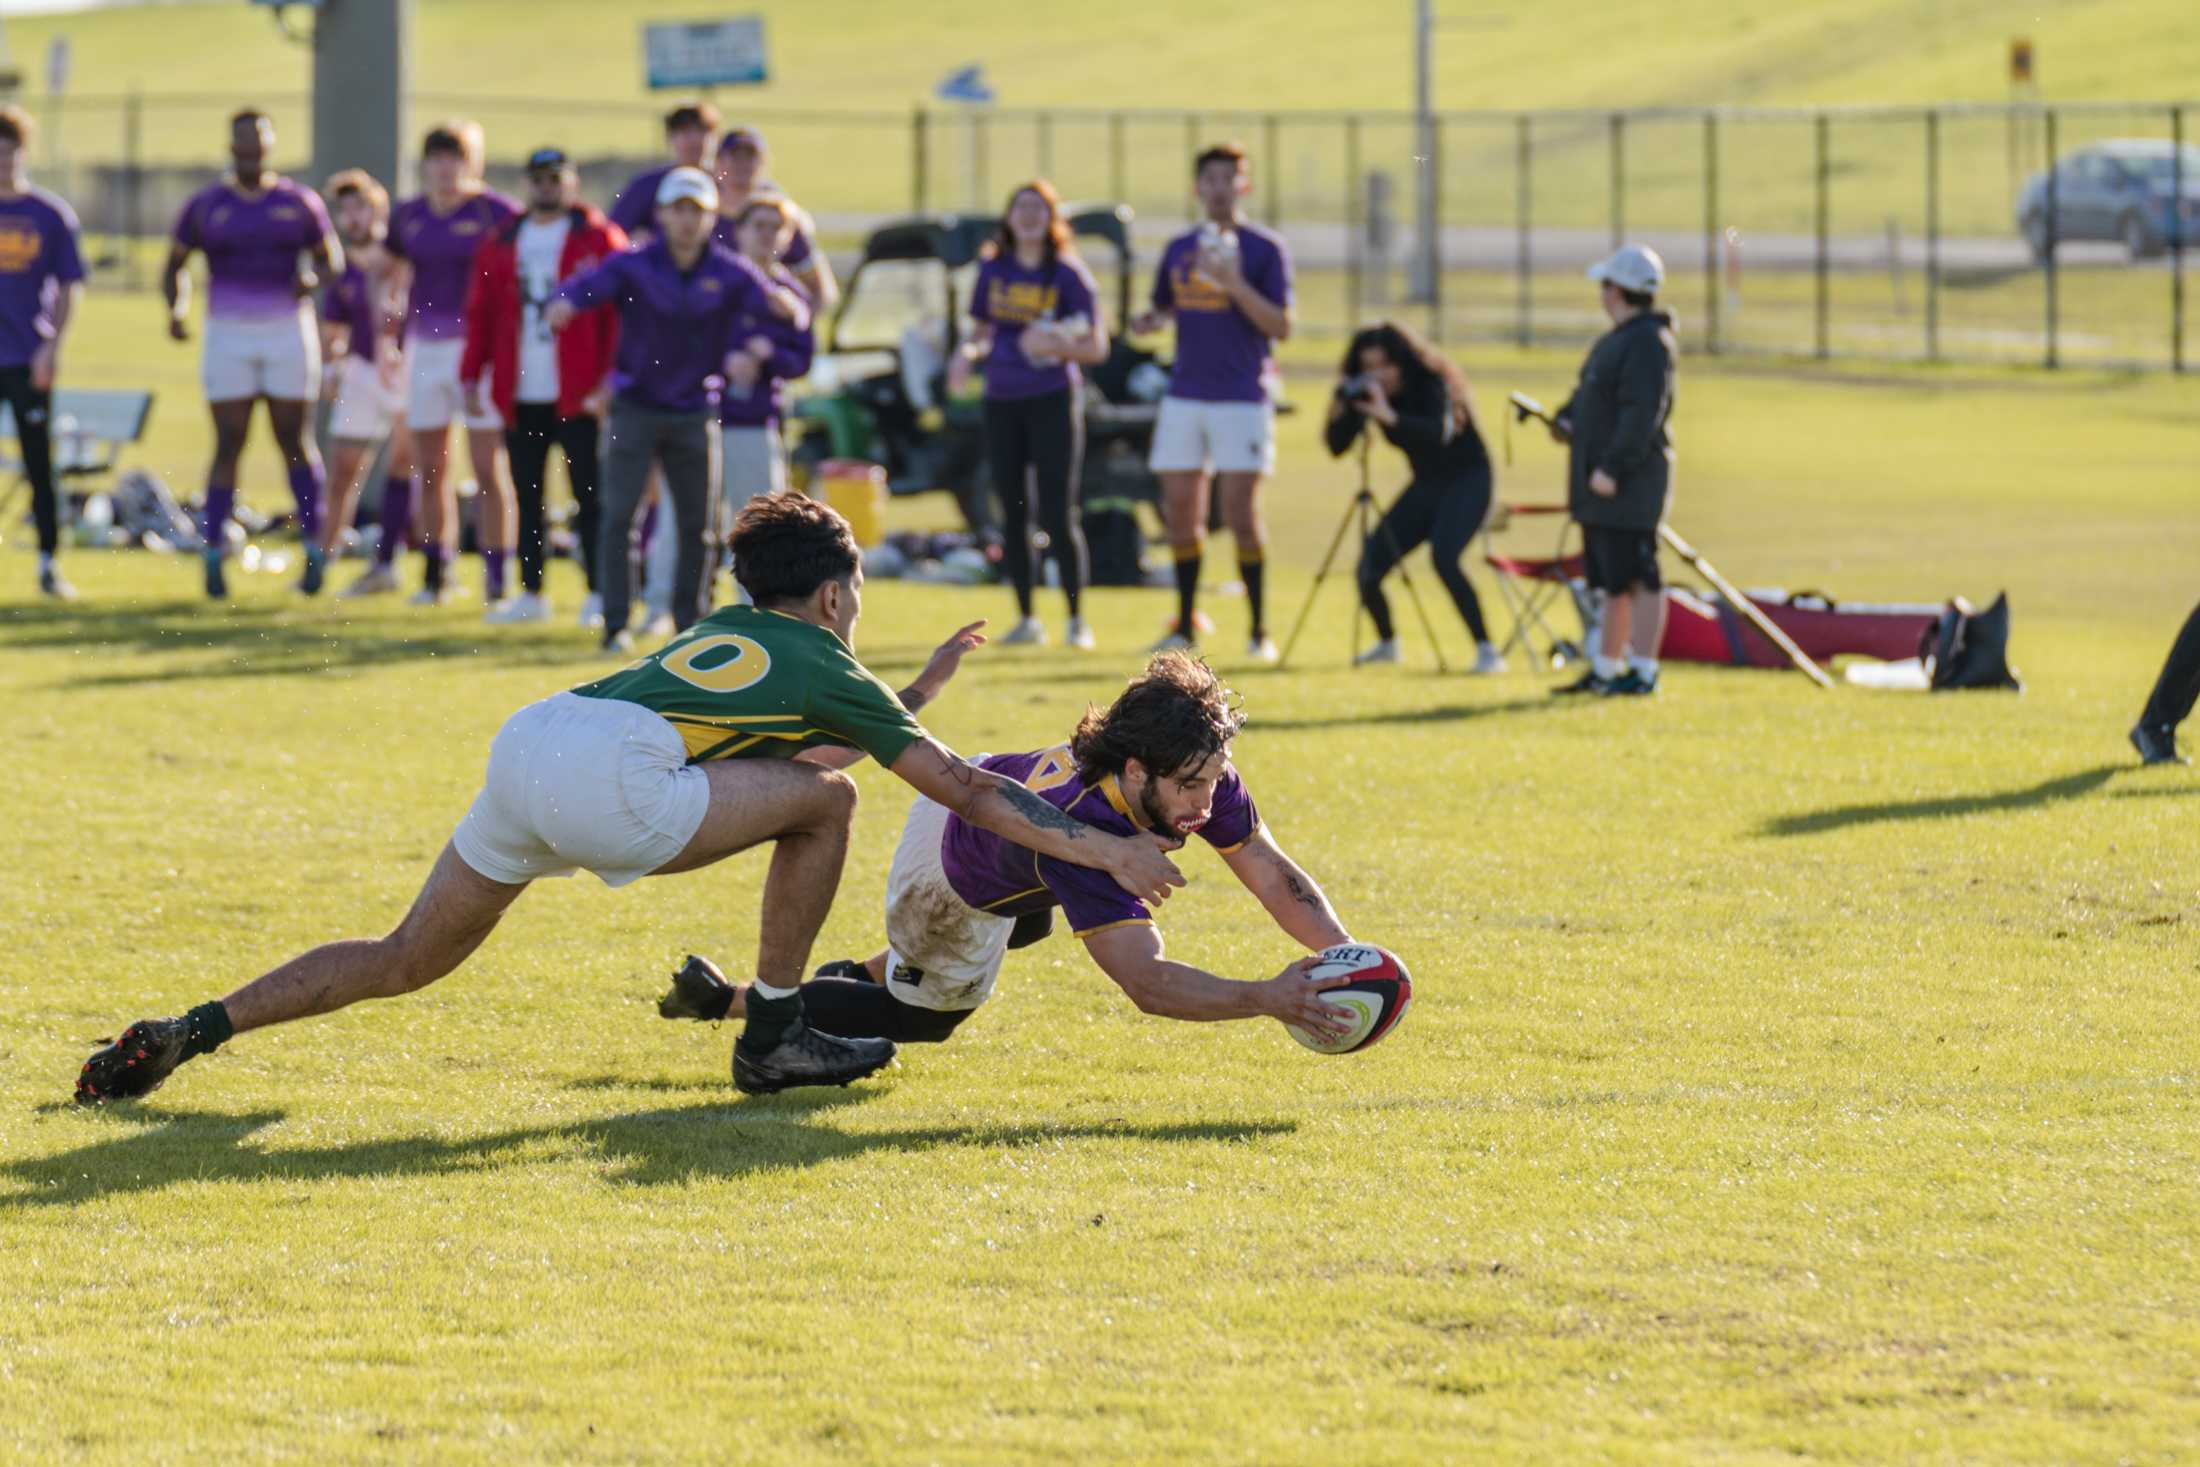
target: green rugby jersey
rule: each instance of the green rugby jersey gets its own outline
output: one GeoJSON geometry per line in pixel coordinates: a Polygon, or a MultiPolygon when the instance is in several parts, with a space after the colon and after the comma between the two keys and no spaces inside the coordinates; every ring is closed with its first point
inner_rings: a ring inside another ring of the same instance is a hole
{"type": "Polygon", "coordinates": [[[892,690],[862,666],[833,631],[782,613],[732,605],[711,613],[659,650],[604,678],[572,689],[579,696],[635,703],[659,714],[681,734],[692,764],[724,758],[790,758],[809,747],[855,747],[887,767],[926,733],[892,690]]]}

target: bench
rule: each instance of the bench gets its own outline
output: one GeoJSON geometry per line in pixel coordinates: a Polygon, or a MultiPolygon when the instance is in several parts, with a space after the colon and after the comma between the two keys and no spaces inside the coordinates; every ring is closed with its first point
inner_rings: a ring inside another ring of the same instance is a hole
{"type": "MultiPolygon", "coordinates": [[[[60,482],[111,475],[123,448],[142,439],[150,414],[154,395],[147,390],[62,388],[53,395],[51,426],[55,472],[60,482]]],[[[5,403],[0,403],[0,440],[14,440],[17,435],[12,413],[5,403]]],[[[0,460],[0,471],[22,474],[19,449],[16,458],[0,460]]]]}

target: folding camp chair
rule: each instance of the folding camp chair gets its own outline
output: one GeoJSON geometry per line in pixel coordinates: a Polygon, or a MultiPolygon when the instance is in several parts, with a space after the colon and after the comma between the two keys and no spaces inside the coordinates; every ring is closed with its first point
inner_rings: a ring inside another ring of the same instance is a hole
{"type": "Polygon", "coordinates": [[[1582,554],[1568,550],[1574,527],[1565,505],[1501,503],[1482,528],[1484,562],[1495,572],[1500,595],[1513,619],[1511,631],[1499,650],[1506,654],[1519,647],[1532,658],[1538,655],[1533,634],[1540,632],[1545,644],[1541,657],[1554,668],[1583,656],[1582,648],[1595,617],[1585,590],[1585,569],[1582,554]],[[1495,549],[1494,535],[1509,528],[1514,517],[1557,517],[1559,529],[1551,556],[1539,558],[1505,554],[1495,549]],[[1564,598],[1570,599],[1584,629],[1581,642],[1563,635],[1551,624],[1549,613],[1564,598]]]}

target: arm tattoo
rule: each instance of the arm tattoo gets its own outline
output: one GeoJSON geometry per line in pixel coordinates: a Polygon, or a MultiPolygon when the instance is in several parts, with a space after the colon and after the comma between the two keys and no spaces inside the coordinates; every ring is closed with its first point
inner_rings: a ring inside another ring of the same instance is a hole
{"type": "Polygon", "coordinates": [[[1284,882],[1286,889],[1296,901],[1318,912],[1322,910],[1324,905],[1323,900],[1319,893],[1311,891],[1293,874],[1286,872],[1284,882]]]}
{"type": "Polygon", "coordinates": [[[901,690],[897,695],[904,708],[911,713],[918,711],[929,701],[928,695],[916,686],[912,685],[901,690]]]}
{"type": "Polygon", "coordinates": [[[1022,786],[1003,779],[996,784],[996,793],[1011,807],[1036,827],[1060,834],[1069,839],[1082,839],[1090,828],[1022,786]]]}

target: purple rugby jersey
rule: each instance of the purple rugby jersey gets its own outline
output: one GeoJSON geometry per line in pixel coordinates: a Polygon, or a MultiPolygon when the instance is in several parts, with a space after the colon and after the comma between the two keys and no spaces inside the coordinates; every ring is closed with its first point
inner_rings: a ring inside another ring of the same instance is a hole
{"type": "MultiPolygon", "coordinates": [[[[815,349],[814,322],[798,328],[771,311],[761,296],[739,313],[733,325],[729,349],[739,348],[757,334],[769,338],[773,345],[772,358],[758,382],[745,393],[738,392],[729,381],[721,396],[719,419],[722,427],[777,427],[785,407],[784,382],[804,377],[810,369],[815,349]]],[[[790,291],[807,306],[811,303],[808,293],[784,266],[776,263],[765,273],[767,280],[790,291]]]]}
{"type": "Polygon", "coordinates": [[[608,217],[630,236],[644,230],[653,230],[656,193],[664,177],[675,165],[668,163],[644,171],[634,176],[617,196],[608,212],[608,217]]]}
{"type": "Polygon", "coordinates": [[[349,327],[347,355],[371,363],[376,361],[376,339],[379,317],[373,284],[366,271],[347,257],[345,270],[322,293],[321,314],[325,321],[349,327]]]}
{"type": "Polygon", "coordinates": [[[209,318],[229,320],[262,320],[292,315],[299,309],[299,255],[324,240],[334,250],[335,234],[321,198],[286,178],[276,176],[257,197],[248,197],[226,180],[195,193],[180,213],[173,233],[175,243],[205,255],[210,279],[208,307],[209,318]]]}
{"type": "MultiPolygon", "coordinates": [[[[794,225],[787,244],[781,253],[777,263],[791,271],[798,271],[811,262],[815,247],[809,217],[783,198],[794,213],[794,225]]],[[[737,218],[721,214],[713,227],[712,240],[732,252],[740,253],[737,237],[737,218]]]]}
{"type": "MultiPolygon", "coordinates": [[[[1175,311],[1176,361],[1167,395],[1196,401],[1257,403],[1266,400],[1262,378],[1271,350],[1271,340],[1254,326],[1221,289],[1193,271],[1200,247],[1198,228],[1175,237],[1166,248],[1158,268],[1151,301],[1157,309],[1175,311]]],[[[1248,282],[1262,297],[1287,308],[1293,301],[1292,268],[1288,248],[1278,235],[1243,221],[1234,227],[1239,243],[1241,271],[1248,282]]]]}
{"type": "Polygon", "coordinates": [[[1064,259],[1029,270],[1008,253],[984,261],[971,290],[970,318],[996,327],[984,370],[986,397],[996,399],[1023,399],[1075,387],[1082,379],[1076,363],[1035,364],[1023,353],[1018,340],[1024,327],[1040,320],[1062,321],[1081,316],[1090,319],[1095,312],[1096,292],[1091,275],[1079,260],[1064,259]]]}
{"type": "Polygon", "coordinates": [[[737,343],[736,331],[743,312],[760,307],[766,279],[748,260],[709,243],[693,268],[682,273],[661,236],[641,247],[608,258],[560,285],[556,295],[585,310],[609,302],[617,308],[621,324],[612,380],[615,395],[642,407],[670,413],[707,412],[716,407],[724,359],[737,343]]]}
{"type": "Polygon", "coordinates": [[[30,188],[11,198],[0,198],[0,367],[25,367],[41,344],[53,336],[52,310],[61,288],[84,279],[77,220],[67,203],[43,189],[30,188]]]}
{"type": "MultiPolygon", "coordinates": [[[[942,866],[951,887],[969,906],[1010,918],[1060,905],[1071,928],[1080,938],[1122,924],[1152,922],[1147,907],[1120,887],[1106,872],[1045,857],[951,815],[942,842],[942,866]]],[[[1132,835],[1143,828],[1113,776],[1087,787],[1079,778],[1068,745],[1038,752],[989,756],[979,761],[981,768],[1019,782],[1046,801],[1088,825],[1113,834],[1132,835]]],[[[1216,786],[1208,821],[1195,833],[1224,855],[1241,847],[1260,830],[1259,814],[1235,767],[1228,768],[1216,786]]]]}
{"type": "Polygon", "coordinates": [[[410,262],[412,269],[407,318],[408,333],[427,341],[459,339],[464,335],[464,306],[479,245],[523,212],[512,200],[485,189],[468,196],[448,214],[438,214],[423,195],[401,202],[392,215],[386,245],[392,256],[410,262]]]}

